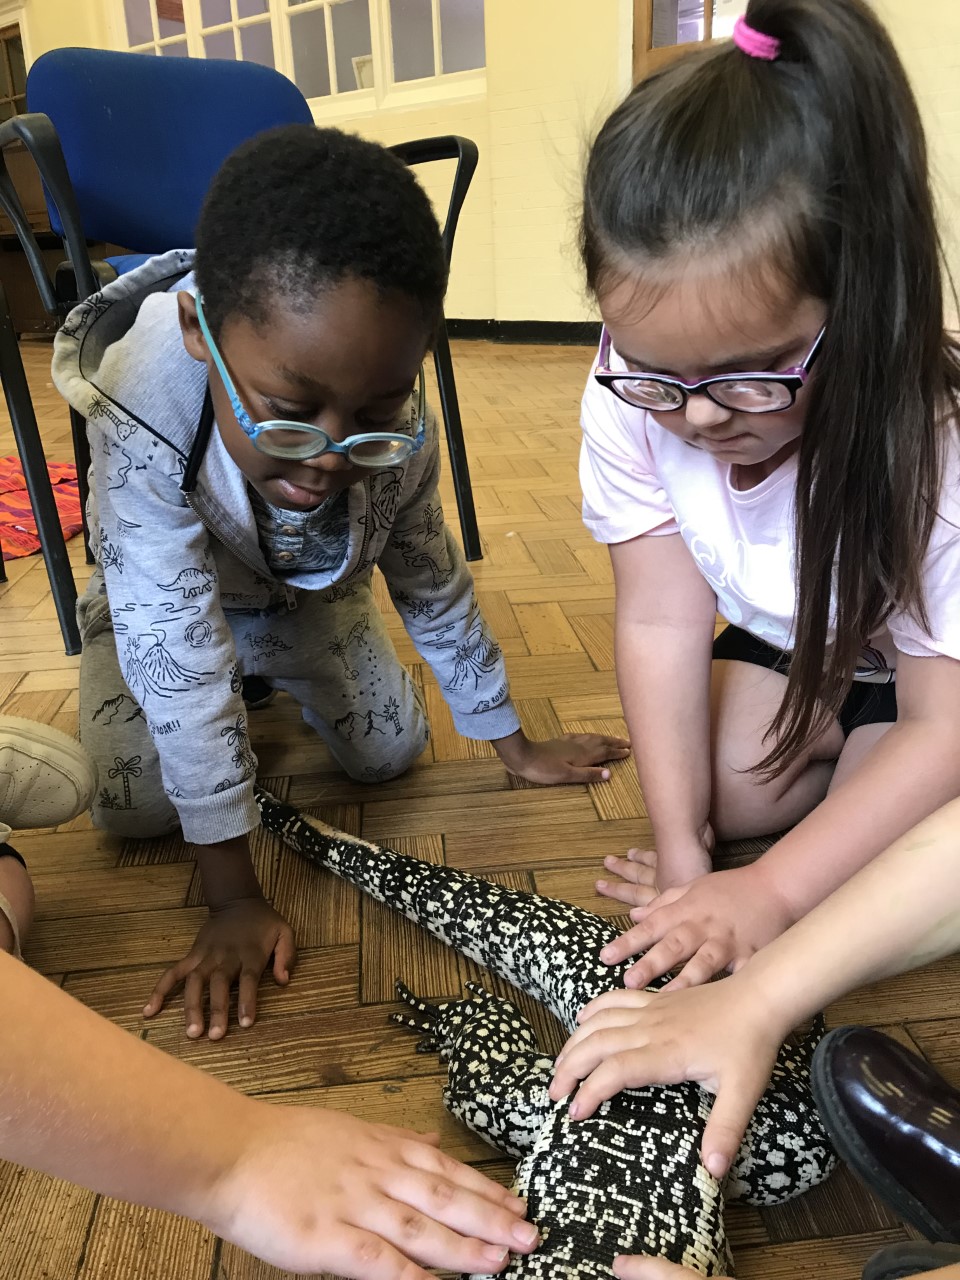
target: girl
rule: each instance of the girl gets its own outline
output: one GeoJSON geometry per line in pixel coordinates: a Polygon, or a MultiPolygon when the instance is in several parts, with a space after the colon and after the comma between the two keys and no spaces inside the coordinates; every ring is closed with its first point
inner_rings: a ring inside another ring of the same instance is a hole
{"type": "Polygon", "coordinates": [[[629,977],[637,988],[681,965],[677,986],[704,982],[719,970],[740,965],[919,820],[960,792],[960,457],[956,430],[960,353],[944,331],[939,247],[918,110],[892,44],[864,0],[751,0],[733,41],[687,56],[638,85],[604,125],[589,157],[581,248],[606,328],[584,398],[581,473],[586,524],[610,549],[616,577],[616,667],[657,851],[607,861],[619,877],[599,890],[634,906],[636,925],[607,950],[611,962],[651,948],[629,977]],[[714,842],[790,828],[754,866],[709,874],[714,842]],[[715,610],[729,623],[714,643],[715,610]]]}
{"type": "Polygon", "coordinates": [[[258,136],[229,157],[212,185],[199,220],[196,251],[173,251],[120,278],[73,311],[58,335],[53,374],[61,393],[88,419],[93,459],[91,520],[98,566],[78,607],[83,643],[80,678],[80,738],[101,768],[95,823],[122,836],[151,836],[178,828],[194,844],[209,915],[188,955],[165,971],[143,1011],[153,1016],[178,982],[184,982],[187,1035],[203,1034],[205,991],[209,989],[211,1038],[226,1032],[231,984],[238,980],[240,1025],[253,1023],[259,978],[272,952],[274,978],[285,984],[295,958],[292,930],[264,897],[250,858],[248,833],[260,823],[253,793],[255,765],[241,692],[244,676],[256,676],[293,696],[338,763],[355,780],[375,783],[402,773],[424,749],[429,731],[420,692],[397,658],[371,591],[372,572],[379,565],[407,630],[437,677],[462,734],[491,741],[507,768],[539,783],[600,780],[602,760],[627,754],[626,742],[588,734],[535,743],[525,737],[510,696],[502,654],[478,607],[471,576],[445,523],[437,490],[440,456],[436,424],[424,401],[422,365],[441,312],[448,271],[440,234],[429,200],[405,165],[380,146],[335,131],[294,125],[258,136]]]}

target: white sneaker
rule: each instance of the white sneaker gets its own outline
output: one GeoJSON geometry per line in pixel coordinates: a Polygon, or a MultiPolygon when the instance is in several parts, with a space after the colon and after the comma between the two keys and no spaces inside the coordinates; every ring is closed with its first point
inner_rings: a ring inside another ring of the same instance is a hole
{"type": "Polygon", "coordinates": [[[53,727],[18,717],[0,715],[0,822],[14,829],[56,826],[73,818],[91,806],[97,787],[97,772],[94,763],[77,741],[53,727]]]}

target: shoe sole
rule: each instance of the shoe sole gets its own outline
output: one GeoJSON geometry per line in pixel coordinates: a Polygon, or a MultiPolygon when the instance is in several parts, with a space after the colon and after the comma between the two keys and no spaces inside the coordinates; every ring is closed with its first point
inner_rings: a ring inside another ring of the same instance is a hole
{"type": "Polygon", "coordinates": [[[837,1152],[843,1160],[876,1195],[904,1220],[933,1242],[957,1243],[918,1200],[878,1163],[865,1146],[855,1128],[848,1122],[846,1113],[835,1089],[827,1063],[830,1049],[844,1035],[844,1029],[840,1028],[826,1034],[814,1056],[811,1069],[811,1087],[817,1105],[837,1152]]]}

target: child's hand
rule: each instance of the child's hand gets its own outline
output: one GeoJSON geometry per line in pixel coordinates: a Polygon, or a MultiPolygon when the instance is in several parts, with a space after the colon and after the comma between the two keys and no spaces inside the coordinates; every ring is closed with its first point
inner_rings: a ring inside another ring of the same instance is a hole
{"type": "Polygon", "coordinates": [[[521,729],[508,737],[496,740],[492,744],[509,772],[539,784],[593,783],[609,779],[610,771],[601,767],[605,761],[624,759],[629,754],[630,742],[622,738],[593,734],[567,734],[557,738],[535,742],[528,739],[521,729]]]}
{"type": "Polygon", "coordinates": [[[624,1089],[694,1080],[717,1096],[706,1125],[700,1152],[707,1168],[717,1178],[724,1176],[737,1152],[754,1109],[769,1080],[780,1044],[790,1028],[783,1025],[782,1009],[769,1000],[747,972],[723,981],[672,993],[616,990],[595,999],[580,1012],[578,1030],[570,1037],[557,1060],[550,1095],[556,1101],[579,1088],[570,1111],[574,1119],[587,1118],[603,1102],[624,1089]]]}
{"type": "Polygon", "coordinates": [[[256,1016],[257,990],[261,976],[272,953],[274,980],[281,985],[287,984],[296,956],[294,936],[289,924],[261,897],[236,900],[211,911],[188,955],[167,969],[161,977],[143,1011],[144,1017],[151,1017],[161,1009],[166,998],[179,983],[184,982],[184,1007],[187,1037],[201,1037],[204,1029],[204,991],[209,986],[210,1022],[208,1036],[215,1040],[223,1037],[227,1030],[231,988],[239,978],[238,1021],[242,1027],[252,1026],[256,1016]]]}
{"type": "Polygon", "coordinates": [[[673,969],[684,966],[665,989],[673,989],[701,984],[726,969],[737,970],[757,951],[795,922],[788,906],[755,865],[707,874],[680,888],[667,890],[647,906],[634,908],[629,915],[638,923],[604,948],[600,958],[607,963],[619,963],[646,950],[645,956],[626,973],[625,985],[639,989],[673,969]]]}
{"type": "Polygon", "coordinates": [[[330,1111],[256,1103],[259,1114],[242,1151],[212,1192],[205,1212],[197,1215],[213,1232],[285,1271],[313,1274],[327,1272],[360,1280],[430,1280],[427,1266],[466,1274],[500,1272],[510,1252],[530,1253],[537,1239],[536,1228],[524,1221],[524,1203],[484,1176],[439,1152],[432,1141],[412,1132],[370,1123],[330,1111]]]}
{"type": "Polygon", "coordinates": [[[628,850],[625,858],[610,856],[604,859],[604,867],[617,878],[611,880],[601,879],[595,885],[598,894],[620,901],[631,907],[645,907],[666,890],[683,886],[712,870],[713,830],[707,822],[699,832],[693,834],[682,844],[666,848],[659,852],[651,849],[632,848],[628,850]]]}

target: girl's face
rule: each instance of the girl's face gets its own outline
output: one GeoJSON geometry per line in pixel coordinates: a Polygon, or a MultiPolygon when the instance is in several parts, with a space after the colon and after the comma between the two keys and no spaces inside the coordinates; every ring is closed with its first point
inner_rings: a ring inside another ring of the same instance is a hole
{"type": "MultiPolygon", "coordinates": [[[[430,338],[417,304],[401,294],[383,296],[372,282],[347,278],[320,294],[311,310],[301,313],[276,300],[267,323],[259,326],[243,316],[228,316],[222,327],[217,345],[245,408],[254,422],[282,419],[317,425],[338,443],[350,435],[396,429],[396,420],[417,383],[419,369],[430,338]]],[[[178,296],[183,343],[192,357],[207,364],[216,422],[226,450],[253,487],[274,507],[309,511],[339,491],[371,474],[371,469],[353,466],[343,455],[329,453],[305,460],[276,459],[258,450],[236,421],[230,402],[199,327],[194,297],[182,291],[178,296]]]]}
{"type": "MultiPolygon", "coordinates": [[[[620,280],[598,300],[615,351],[631,370],[666,374],[691,384],[714,375],[741,372],[781,371],[800,363],[809,352],[826,318],[826,304],[817,298],[791,296],[786,287],[744,289],[741,272],[711,273],[693,266],[659,288],[652,305],[635,278],[620,280]]],[[[702,394],[689,396],[685,406],[670,412],[651,412],[658,424],[696,449],[706,451],[724,463],[757,469],[756,481],[772,471],[796,449],[803,427],[809,381],[790,408],[769,414],[749,414],[725,408],[702,394]]]]}

